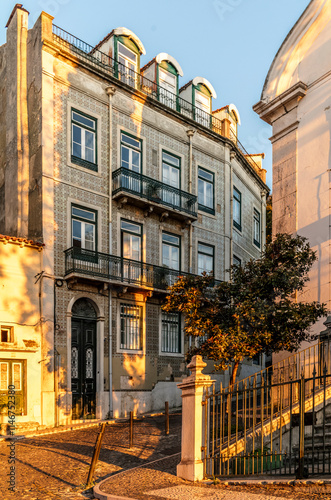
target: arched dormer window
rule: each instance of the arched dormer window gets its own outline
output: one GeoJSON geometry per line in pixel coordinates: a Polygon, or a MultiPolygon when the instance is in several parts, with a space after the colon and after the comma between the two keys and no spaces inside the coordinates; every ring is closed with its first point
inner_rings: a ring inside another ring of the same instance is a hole
{"type": "Polygon", "coordinates": [[[212,99],[217,97],[216,93],[209,81],[201,77],[195,77],[192,82],[192,103],[194,107],[194,116],[195,120],[203,125],[208,127],[210,126],[212,106],[212,99]]]}
{"type": "Polygon", "coordinates": [[[234,104],[230,104],[228,107],[230,122],[230,138],[236,141],[237,140],[238,132],[238,125],[240,125],[241,124],[239,112],[238,110],[234,104]]]}
{"type": "Polygon", "coordinates": [[[131,31],[125,28],[118,28],[114,30],[114,50],[115,68],[115,76],[125,83],[133,87],[137,88],[137,77],[139,73],[140,63],[140,55],[145,54],[145,50],[139,38],[131,31]]]}
{"type": "Polygon", "coordinates": [[[170,55],[165,53],[161,53],[156,56],[155,60],[157,65],[157,72],[156,76],[159,89],[159,100],[173,109],[177,109],[178,105],[178,98],[177,100],[179,85],[179,76],[183,76],[183,72],[177,61],[170,55]]]}

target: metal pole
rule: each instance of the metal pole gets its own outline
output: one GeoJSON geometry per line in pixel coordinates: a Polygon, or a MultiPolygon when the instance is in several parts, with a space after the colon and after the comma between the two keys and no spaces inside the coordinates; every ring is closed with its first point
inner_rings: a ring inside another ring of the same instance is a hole
{"type": "Polygon", "coordinates": [[[169,435],[169,403],[167,400],[165,403],[165,435],[169,435]]]}
{"type": "Polygon", "coordinates": [[[101,445],[104,432],[105,431],[106,423],[102,423],[100,431],[97,437],[96,443],[94,449],[93,455],[90,467],[86,486],[88,488],[92,486],[93,480],[94,472],[98,461],[101,448],[101,445]]]}
{"type": "Polygon", "coordinates": [[[130,443],[129,446],[131,449],[133,446],[133,411],[130,411],[130,417],[129,434],[129,439],[130,443]]]}
{"type": "Polygon", "coordinates": [[[305,404],[305,384],[304,371],[303,369],[300,381],[300,395],[299,418],[299,467],[297,477],[299,479],[304,479],[304,426],[305,404]]]}

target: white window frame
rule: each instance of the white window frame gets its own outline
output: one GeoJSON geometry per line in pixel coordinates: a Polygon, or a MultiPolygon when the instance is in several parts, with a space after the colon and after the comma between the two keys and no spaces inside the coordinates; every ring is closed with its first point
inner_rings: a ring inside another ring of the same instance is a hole
{"type": "Polygon", "coordinates": [[[241,232],[242,230],[242,194],[240,190],[234,186],[233,187],[233,225],[237,230],[241,232]],[[235,218],[236,214],[235,213],[235,206],[239,206],[239,218],[240,222],[238,222],[235,218]],[[235,192],[239,194],[240,198],[239,199],[235,198],[235,192]]]}
{"type": "Polygon", "coordinates": [[[215,191],[216,193],[215,184],[215,173],[203,167],[199,166],[198,167],[197,171],[198,175],[197,181],[198,191],[197,195],[198,199],[198,210],[210,215],[215,215],[215,191]],[[200,182],[204,183],[204,202],[206,199],[206,184],[210,185],[212,186],[213,200],[213,204],[212,208],[200,202],[199,197],[199,186],[200,182]],[[199,175],[200,170],[212,176],[212,181],[206,180],[208,179],[204,179],[199,175]]]}
{"type": "MultiPolygon", "coordinates": [[[[197,245],[197,275],[201,274],[206,270],[204,269],[200,274],[199,270],[199,257],[200,255],[204,255],[212,258],[212,264],[213,262],[211,273],[212,271],[213,276],[215,276],[215,246],[198,240],[197,245]],[[211,249],[212,249],[212,254],[209,254],[200,249],[200,252],[199,249],[199,245],[202,245],[211,249]]],[[[208,273],[211,271],[205,271],[208,272],[208,273]]]]}
{"type": "Polygon", "coordinates": [[[86,113],[71,107],[71,154],[72,160],[75,164],[75,159],[82,162],[83,167],[85,163],[87,168],[91,168],[92,164],[97,171],[97,119],[91,116],[86,113]],[[74,126],[81,130],[81,156],[74,155],[74,126]],[[88,160],[86,157],[86,136],[88,132],[92,134],[93,138],[93,161],[88,160]],[[74,117],[74,113],[75,114],[90,121],[95,125],[92,127],[82,123],[74,117]]]}
{"type": "Polygon", "coordinates": [[[71,246],[77,248],[88,250],[95,252],[97,251],[97,226],[98,222],[97,217],[98,215],[96,211],[80,205],[72,204],[71,207],[71,239],[72,237],[71,246]],[[92,225],[94,229],[93,234],[93,249],[86,248],[85,233],[82,229],[88,224],[92,225]],[[81,224],[81,246],[74,246],[74,220],[81,224]],[[95,220],[90,221],[89,219],[85,219],[76,214],[72,214],[74,209],[80,210],[94,214],[95,220]]]}
{"type": "MultiPolygon", "coordinates": [[[[73,168],[94,176],[98,177],[102,176],[100,160],[101,154],[101,128],[103,120],[101,115],[81,106],[72,100],[68,100],[67,107],[67,134],[66,132],[67,140],[67,165],[73,168]],[[72,109],[83,114],[87,115],[96,120],[96,145],[98,154],[96,159],[97,163],[97,170],[92,170],[79,164],[72,161],[72,127],[71,123],[72,109]]],[[[103,143],[105,143],[105,138],[103,134],[103,143]]],[[[106,141],[108,144],[108,136],[106,141]]]]}
{"type": "Polygon", "coordinates": [[[176,109],[177,105],[177,79],[178,77],[174,74],[160,67],[159,66],[158,72],[159,70],[159,98],[160,102],[164,104],[173,109],[176,109]],[[169,81],[171,80],[174,82],[173,84],[169,81]]]}
{"type": "Polygon", "coordinates": [[[256,247],[260,249],[261,247],[261,214],[259,210],[257,210],[254,206],[253,211],[253,242],[256,247]],[[258,239],[255,237],[258,236],[258,239]],[[258,231],[257,233],[257,229],[258,227],[258,231]],[[257,215],[258,217],[255,216],[257,215]]]}
{"type": "Polygon", "coordinates": [[[135,88],[136,86],[136,78],[138,63],[138,55],[117,39],[117,58],[119,66],[119,70],[118,74],[119,80],[135,88]],[[135,64],[133,60],[124,54],[120,54],[120,46],[124,47],[128,51],[132,53],[135,59],[135,64]],[[125,76],[121,72],[122,66],[124,66],[125,70],[125,76]],[[124,61],[124,63],[120,61],[120,56],[124,61]],[[130,64],[134,66],[134,68],[129,67],[130,64]],[[133,70],[133,76],[129,73],[133,70]]]}

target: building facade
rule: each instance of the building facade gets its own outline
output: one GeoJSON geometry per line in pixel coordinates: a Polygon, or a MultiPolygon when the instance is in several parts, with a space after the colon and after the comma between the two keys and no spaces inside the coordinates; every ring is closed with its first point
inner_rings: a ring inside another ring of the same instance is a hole
{"type": "MultiPolygon", "coordinates": [[[[94,48],[54,25],[52,17],[43,12],[32,29],[27,30],[28,14],[22,7],[16,6],[7,24],[7,43],[0,48],[2,99],[0,118],[0,140],[3,146],[0,158],[2,218],[0,229],[19,235],[28,235],[45,244],[43,270],[50,280],[43,279],[52,305],[46,319],[53,328],[56,378],[56,404],[59,424],[75,419],[125,416],[129,411],[142,412],[163,407],[166,400],[173,407],[181,402],[176,383],[186,375],[185,353],[189,341],[183,336],[183,319],[177,314],[164,314],[161,308],[167,289],[180,275],[213,272],[216,280],[228,279],[230,265],[259,257],[265,240],[265,207],[268,190],[260,156],[249,156],[236,138],[241,116],[233,104],[213,112],[211,104],[217,93],[205,78],[198,77],[181,87],[182,68],[172,56],[162,52],[140,69],[140,58],[145,50],[139,38],[127,28],[115,28],[94,48]],[[9,193],[15,193],[13,205],[5,203],[9,193]]],[[[249,360],[242,369],[242,375],[255,368],[249,360]]]]}
{"type": "MultiPolygon", "coordinates": [[[[272,125],[273,169],[273,193],[272,197],[273,233],[284,232],[301,235],[307,237],[312,248],[316,251],[318,259],[310,273],[310,279],[303,292],[305,302],[314,300],[326,303],[329,311],[331,309],[330,266],[331,259],[330,248],[330,178],[331,90],[331,3],[327,0],[312,0],[284,41],[269,70],[262,93],[260,102],[255,105],[254,109],[264,121],[272,125]]],[[[323,318],[314,326],[313,333],[319,334],[323,328],[323,318]]]]}

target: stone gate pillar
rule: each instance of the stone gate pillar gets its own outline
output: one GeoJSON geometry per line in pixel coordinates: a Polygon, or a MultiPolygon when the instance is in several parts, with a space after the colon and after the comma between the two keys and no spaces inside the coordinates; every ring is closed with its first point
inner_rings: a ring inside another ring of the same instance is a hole
{"type": "Polygon", "coordinates": [[[181,461],[177,467],[177,476],[190,481],[198,481],[203,479],[203,464],[202,457],[204,413],[202,405],[204,390],[210,387],[214,381],[207,375],[201,373],[202,369],[206,366],[200,355],[195,355],[192,359],[187,368],[191,371],[191,375],[183,380],[178,386],[182,391],[182,432],[181,455],[181,461]]]}

